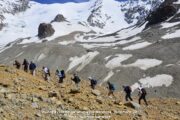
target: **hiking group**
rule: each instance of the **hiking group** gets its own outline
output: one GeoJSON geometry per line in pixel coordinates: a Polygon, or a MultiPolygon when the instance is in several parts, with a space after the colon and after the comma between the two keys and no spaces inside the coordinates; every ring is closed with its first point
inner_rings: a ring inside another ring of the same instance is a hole
{"type": "MultiPolygon", "coordinates": [[[[34,77],[36,72],[36,67],[37,67],[35,63],[31,61],[29,65],[29,63],[27,59],[24,59],[22,66],[23,66],[23,70],[26,72],[30,71],[30,72],[34,77]]],[[[139,93],[138,91],[139,101],[138,99],[139,104],[141,104],[141,100],[144,100],[145,104],[148,105],[146,98],[147,93],[145,89],[145,88],[142,87],[142,85],[139,87],[138,88],[139,93]]],[[[65,77],[66,77],[65,72],[64,70],[61,70],[57,67],[55,74],[58,78],[58,81],[61,85],[64,81],[65,77]]],[[[123,85],[123,90],[126,95],[125,96],[125,100],[128,101],[128,100],[133,101],[132,97],[131,96],[132,90],[130,86],[127,86],[123,85]]],[[[114,91],[115,93],[116,88],[114,84],[108,81],[107,84],[107,89],[109,90],[108,95],[109,97],[113,96],[115,99],[114,91]]],[[[48,81],[50,80],[51,72],[50,74],[50,69],[48,67],[44,67],[43,65],[42,70],[44,80],[48,81]]],[[[74,73],[72,78],[71,79],[75,84],[77,89],[80,89],[80,84],[81,80],[79,76],[78,75],[74,73]]],[[[90,82],[90,86],[93,90],[96,89],[96,85],[98,84],[98,80],[95,79],[91,77],[88,77],[88,78],[90,82]]],[[[21,67],[21,63],[18,61],[16,59],[13,65],[18,69],[22,68],[21,67]]]]}

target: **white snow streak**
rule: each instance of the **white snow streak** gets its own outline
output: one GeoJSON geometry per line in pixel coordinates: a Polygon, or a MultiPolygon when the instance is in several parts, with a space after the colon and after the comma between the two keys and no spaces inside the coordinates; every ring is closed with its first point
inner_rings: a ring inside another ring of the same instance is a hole
{"type": "Polygon", "coordinates": [[[77,71],[80,71],[94,59],[99,53],[100,52],[94,51],[96,52],[90,52],[80,57],[74,56],[76,57],[72,57],[69,59],[71,62],[69,65],[68,69],[66,70],[68,71],[77,66],[78,66],[77,71]]]}
{"type": "Polygon", "coordinates": [[[146,42],[145,40],[145,42],[134,44],[123,48],[123,50],[135,50],[144,48],[152,44],[153,43],[146,42]]]}
{"type": "Polygon", "coordinates": [[[130,54],[118,54],[116,55],[115,56],[115,57],[107,62],[107,64],[105,65],[107,68],[114,69],[114,68],[122,66],[121,62],[122,62],[130,58],[131,57],[133,56],[130,54]]]}
{"type": "Polygon", "coordinates": [[[133,63],[128,65],[124,65],[124,67],[137,67],[143,70],[147,70],[148,69],[159,65],[162,64],[162,61],[155,59],[150,59],[147,58],[143,59],[139,59],[135,62],[133,63]]]}

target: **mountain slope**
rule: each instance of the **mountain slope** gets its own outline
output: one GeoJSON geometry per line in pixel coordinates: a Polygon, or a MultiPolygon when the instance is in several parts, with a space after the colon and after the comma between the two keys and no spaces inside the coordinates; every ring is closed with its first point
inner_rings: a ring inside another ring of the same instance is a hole
{"type": "MultiPolygon", "coordinates": [[[[118,91],[114,92],[117,98],[115,99],[107,96],[107,89],[103,87],[97,86],[97,91],[101,93],[100,95],[95,95],[92,91],[87,80],[82,80],[81,85],[80,91],[73,92],[75,86],[72,81],[69,80],[71,76],[67,75],[64,83],[60,85],[57,81],[55,76],[53,75],[50,82],[44,81],[41,76],[41,72],[39,70],[36,77],[31,76],[29,73],[26,73],[21,70],[16,70],[15,68],[6,66],[0,65],[0,102],[1,106],[0,111],[1,112],[0,117],[2,119],[62,119],[62,120],[66,119],[81,120],[90,118],[94,119],[98,119],[97,117],[103,118],[107,118],[111,120],[119,120],[142,119],[155,120],[153,119],[170,120],[178,120],[179,116],[180,106],[179,99],[154,98],[148,99],[149,107],[142,105],[140,110],[134,109],[129,102],[124,102],[123,94],[118,91]]],[[[133,97],[135,103],[138,98],[133,97]]]]}
{"type": "MultiPolygon", "coordinates": [[[[14,16],[13,21],[21,19],[26,21],[26,26],[32,28],[28,36],[29,31],[22,33],[21,30],[27,31],[27,28],[21,29],[15,25],[23,25],[15,21],[14,29],[11,29],[13,35],[14,33],[13,40],[17,36],[26,37],[27,38],[19,39],[10,43],[0,51],[0,63],[7,64],[12,64],[15,59],[17,59],[22,62],[25,57],[30,61],[36,62],[40,67],[45,66],[55,69],[59,66],[69,73],[78,72],[84,79],[88,76],[92,76],[100,80],[102,85],[107,81],[111,81],[117,85],[117,89],[121,89],[122,85],[131,85],[135,91],[141,84],[149,90],[150,96],[163,97],[174,97],[179,98],[180,96],[179,89],[180,91],[180,69],[179,62],[180,56],[179,52],[180,48],[179,37],[179,29],[180,25],[179,18],[179,11],[180,3],[179,2],[173,2],[173,6],[177,7],[177,12],[163,22],[155,24],[144,30],[145,27],[148,21],[144,24],[131,26],[108,34],[104,33],[97,33],[97,28],[90,26],[85,22],[78,22],[81,18],[86,20],[91,13],[92,12],[88,9],[81,11],[90,5],[86,3],[78,3],[80,4],[70,3],[61,5],[57,4],[49,5],[42,5],[37,3],[33,3],[30,9],[18,16],[14,16]],[[34,30],[35,24],[38,26],[38,21],[42,22],[44,20],[39,18],[39,16],[43,17],[48,14],[52,19],[48,17],[44,19],[50,22],[59,11],[54,12],[54,8],[58,9],[60,6],[64,13],[69,12],[65,15],[63,14],[67,21],[51,23],[56,31],[53,36],[43,39],[38,39],[34,30]],[[37,20],[32,21],[32,23],[28,21],[29,17],[23,15],[32,15],[36,10],[40,10],[34,16],[37,20]],[[72,8],[72,5],[78,5],[73,7],[74,9],[68,11],[64,8],[72,8]],[[77,13],[83,16],[75,16],[78,14],[72,14],[70,13],[77,13]],[[47,6],[47,10],[43,8],[47,6]],[[63,8],[66,4],[67,6],[63,8]]],[[[10,34],[4,30],[2,35],[6,35],[5,39],[6,41],[10,34]]],[[[100,11],[95,12],[94,16],[97,13],[103,13],[101,7],[100,11]]],[[[98,5],[103,5],[107,2],[102,1],[98,5]]],[[[93,1],[87,3],[93,3],[89,6],[95,5],[93,1]]],[[[102,14],[103,18],[106,14],[102,14]]],[[[110,21],[114,19],[113,18],[108,20],[110,21]]],[[[116,4],[116,1],[112,2],[116,4]]],[[[93,21],[96,21],[93,17],[93,21]]]]}

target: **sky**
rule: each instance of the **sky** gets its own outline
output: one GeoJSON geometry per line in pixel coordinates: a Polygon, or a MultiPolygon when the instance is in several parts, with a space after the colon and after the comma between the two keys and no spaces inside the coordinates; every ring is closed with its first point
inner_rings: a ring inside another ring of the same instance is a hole
{"type": "MultiPolygon", "coordinates": [[[[79,3],[80,2],[86,2],[90,0],[31,0],[34,1],[41,3],[47,4],[56,3],[60,3],[73,2],[79,3]]],[[[127,1],[125,0],[116,0],[119,1],[127,1]]]]}

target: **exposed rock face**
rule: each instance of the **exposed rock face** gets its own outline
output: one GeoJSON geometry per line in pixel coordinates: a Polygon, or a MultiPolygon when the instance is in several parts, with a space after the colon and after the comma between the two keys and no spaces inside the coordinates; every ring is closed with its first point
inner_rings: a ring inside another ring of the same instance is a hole
{"type": "Polygon", "coordinates": [[[42,22],[39,26],[38,31],[38,37],[41,38],[45,38],[53,35],[55,31],[51,24],[43,23],[42,22]]]}
{"type": "Polygon", "coordinates": [[[62,14],[58,14],[54,19],[52,22],[62,22],[66,21],[66,19],[62,14]]]}
{"type": "Polygon", "coordinates": [[[151,12],[147,18],[147,19],[148,22],[147,27],[151,25],[159,23],[166,20],[175,14],[176,14],[177,10],[175,6],[172,4],[175,0],[166,0],[159,8],[152,12],[151,12]]]}

